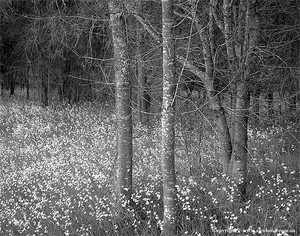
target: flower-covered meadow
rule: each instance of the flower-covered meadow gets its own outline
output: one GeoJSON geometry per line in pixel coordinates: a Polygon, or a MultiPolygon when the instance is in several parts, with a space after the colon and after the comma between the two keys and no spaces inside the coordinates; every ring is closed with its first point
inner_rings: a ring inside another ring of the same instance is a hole
{"type": "MultiPolygon", "coordinates": [[[[133,182],[134,186],[133,201],[135,205],[128,208],[126,219],[121,221],[116,213],[115,194],[117,160],[114,116],[109,106],[97,106],[93,104],[87,104],[75,106],[59,106],[43,108],[33,103],[9,100],[0,102],[0,235],[45,235],[49,236],[74,235],[159,235],[162,219],[162,186],[160,170],[160,125],[150,127],[134,126],[134,151],[133,182]]],[[[193,129],[187,129],[179,121],[176,127],[176,163],[178,183],[178,204],[180,211],[179,229],[182,235],[219,235],[223,232],[248,232],[249,235],[260,232],[264,235],[274,235],[275,230],[279,233],[289,232],[293,235],[300,234],[300,162],[296,147],[287,137],[293,130],[292,124],[286,127],[270,127],[263,130],[249,129],[249,148],[248,201],[244,203],[235,202],[235,187],[230,180],[222,176],[218,140],[210,125],[204,121],[193,129]]]]}

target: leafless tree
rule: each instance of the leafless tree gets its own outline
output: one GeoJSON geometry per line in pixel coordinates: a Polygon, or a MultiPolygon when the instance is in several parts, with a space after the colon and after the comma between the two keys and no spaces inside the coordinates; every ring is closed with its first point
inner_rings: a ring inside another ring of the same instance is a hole
{"type": "Polygon", "coordinates": [[[174,150],[175,138],[175,132],[174,128],[175,122],[175,94],[176,80],[174,68],[174,47],[173,28],[174,20],[173,0],[162,0],[162,22],[163,54],[163,92],[162,115],[161,122],[162,144],[161,160],[163,181],[164,209],[162,235],[176,235],[177,204],[176,185],[175,162],[174,150]]]}
{"type": "Polygon", "coordinates": [[[111,0],[108,2],[110,15],[110,25],[112,33],[114,56],[115,87],[116,108],[117,120],[117,128],[118,162],[119,160],[118,169],[118,197],[119,211],[121,213],[126,205],[131,201],[132,187],[132,119],[130,99],[130,91],[131,87],[129,62],[128,47],[126,37],[124,14],[125,14],[124,10],[123,2],[118,0],[111,0]]]}

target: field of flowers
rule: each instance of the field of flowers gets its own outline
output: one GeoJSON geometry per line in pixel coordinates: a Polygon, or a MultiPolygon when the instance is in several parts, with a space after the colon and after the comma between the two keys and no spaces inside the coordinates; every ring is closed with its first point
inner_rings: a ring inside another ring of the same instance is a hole
{"type": "MultiPolygon", "coordinates": [[[[75,106],[60,106],[43,108],[33,103],[10,100],[0,101],[0,235],[45,235],[49,236],[88,235],[159,235],[162,219],[162,196],[160,168],[160,137],[159,124],[152,127],[134,126],[134,188],[133,201],[137,204],[128,210],[126,221],[117,218],[115,206],[115,189],[117,161],[114,115],[108,106],[98,106],[90,104],[75,106]]],[[[249,130],[249,170],[248,201],[244,203],[234,202],[234,186],[229,179],[224,178],[221,173],[219,148],[215,133],[205,121],[193,130],[188,130],[179,122],[176,128],[176,158],[180,215],[179,227],[182,235],[223,235],[225,230],[230,233],[246,230],[248,234],[261,233],[265,235],[277,235],[300,235],[300,160],[295,147],[285,134],[293,130],[292,126],[265,128],[262,132],[254,129],[249,130]]]]}

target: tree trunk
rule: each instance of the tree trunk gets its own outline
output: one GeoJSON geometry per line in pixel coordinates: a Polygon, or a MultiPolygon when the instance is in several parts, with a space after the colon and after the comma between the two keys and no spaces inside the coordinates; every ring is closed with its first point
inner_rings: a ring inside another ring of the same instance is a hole
{"type": "Polygon", "coordinates": [[[9,75],[10,90],[10,94],[11,96],[14,95],[15,89],[15,82],[14,73],[12,72],[10,72],[9,75]]]}
{"type": "MultiPolygon", "coordinates": [[[[231,169],[231,176],[237,185],[239,198],[243,201],[246,199],[246,186],[248,150],[247,144],[248,138],[247,128],[248,128],[249,93],[247,88],[249,79],[253,66],[255,63],[252,51],[255,46],[256,46],[258,37],[258,22],[257,15],[255,15],[255,9],[253,4],[244,0],[239,3],[239,11],[238,22],[235,23],[239,25],[237,34],[239,41],[244,43],[235,42],[235,48],[238,48],[237,58],[236,61],[242,61],[241,58],[245,56],[245,60],[239,64],[240,72],[235,74],[238,75],[236,84],[237,84],[235,115],[234,134],[233,153],[230,165],[231,169]],[[240,28],[244,23],[245,25],[240,28]]],[[[223,1],[228,3],[228,0],[223,1]]]]}
{"type": "MultiPolygon", "coordinates": [[[[137,21],[136,26],[136,32],[137,42],[136,53],[137,71],[138,85],[137,102],[138,118],[138,122],[142,124],[146,124],[147,122],[147,117],[148,115],[146,109],[147,104],[146,91],[145,92],[146,84],[146,76],[144,72],[142,56],[141,47],[142,38],[141,35],[141,28],[139,23],[137,21]]],[[[141,8],[141,0],[137,0],[137,12],[140,12],[141,8]]]]}
{"type": "Polygon", "coordinates": [[[25,71],[20,73],[21,80],[20,84],[21,82],[21,90],[23,91],[25,89],[26,77],[26,70],[28,69],[25,69],[25,71]]]}
{"type": "Polygon", "coordinates": [[[26,91],[26,99],[29,100],[30,96],[30,89],[29,82],[29,78],[27,78],[26,91]]]}
{"type": "MultiPolygon", "coordinates": [[[[5,82],[1,81],[1,95],[5,94],[4,93],[4,83],[5,82]]],[[[4,75],[0,74],[0,77],[4,75]]]]}
{"type": "Polygon", "coordinates": [[[137,49],[137,53],[136,57],[137,63],[137,67],[138,87],[137,100],[138,118],[138,122],[142,124],[146,124],[147,122],[146,105],[147,101],[145,96],[146,94],[145,87],[146,83],[145,78],[146,78],[144,73],[142,60],[140,48],[140,44],[138,42],[137,49]]]}
{"type": "Polygon", "coordinates": [[[237,185],[238,189],[238,193],[242,201],[246,200],[245,199],[246,193],[246,185],[247,163],[247,158],[248,154],[247,149],[247,144],[248,136],[247,131],[248,113],[249,99],[246,82],[245,81],[238,83],[237,89],[236,108],[235,115],[234,140],[235,140],[234,145],[233,154],[231,162],[231,174],[233,179],[237,185]]]}
{"type": "MultiPolygon", "coordinates": [[[[0,74],[1,90],[1,95],[5,94],[4,93],[5,87],[5,76],[4,78],[5,69],[4,65],[1,64],[1,53],[0,56],[0,74]]],[[[0,35],[0,40],[1,40],[1,36],[0,35]]],[[[1,51],[1,47],[0,49],[1,51]]],[[[0,42],[1,44],[1,41],[0,42]]]]}
{"type": "Polygon", "coordinates": [[[268,117],[270,121],[273,120],[274,116],[274,112],[273,101],[273,92],[268,92],[267,95],[267,105],[268,113],[268,117]]]}
{"type": "Polygon", "coordinates": [[[150,91],[151,87],[151,84],[149,84],[149,78],[144,78],[146,79],[146,83],[143,95],[143,101],[145,106],[144,109],[145,107],[144,123],[147,124],[150,122],[151,103],[152,99],[150,91]]]}
{"type": "MultiPolygon", "coordinates": [[[[42,104],[44,107],[48,106],[49,102],[48,97],[48,77],[49,71],[47,74],[47,79],[46,77],[42,72],[41,77],[42,78],[41,85],[41,100],[42,104]]],[[[41,73],[41,71],[39,72],[41,73]]]]}
{"type": "Polygon", "coordinates": [[[180,57],[177,57],[177,60],[187,69],[201,79],[205,87],[209,101],[215,114],[217,120],[219,141],[221,148],[221,155],[223,159],[223,174],[227,174],[229,170],[229,163],[231,159],[232,150],[231,135],[230,135],[228,123],[224,107],[223,107],[219,93],[214,89],[214,86],[211,67],[207,65],[209,65],[208,61],[205,60],[205,74],[200,70],[191,64],[180,57]]]}
{"type": "Polygon", "coordinates": [[[297,112],[297,94],[290,96],[288,100],[289,100],[289,117],[290,121],[295,122],[300,118],[296,117],[298,116],[296,110],[297,112]]]}
{"type": "Polygon", "coordinates": [[[297,94],[295,95],[293,95],[289,97],[289,109],[292,114],[296,112],[297,104],[297,94]]]}
{"type": "Polygon", "coordinates": [[[176,181],[174,149],[175,143],[175,132],[174,128],[175,118],[175,92],[176,80],[174,72],[174,49],[173,26],[174,19],[173,18],[173,0],[162,0],[162,25],[163,47],[163,97],[161,125],[162,140],[161,164],[162,166],[164,205],[163,224],[161,236],[176,235],[177,209],[176,181]]]}
{"type": "Polygon", "coordinates": [[[210,102],[215,113],[217,119],[218,131],[219,140],[221,148],[221,155],[223,158],[223,173],[227,175],[228,171],[229,163],[231,159],[232,150],[231,135],[230,135],[228,122],[226,116],[225,110],[221,102],[220,95],[216,89],[214,85],[213,72],[213,64],[211,52],[209,48],[209,41],[205,34],[204,30],[200,30],[199,26],[200,37],[203,45],[203,50],[205,65],[205,71],[206,73],[204,83],[210,102]]]}
{"type": "MultiPolygon", "coordinates": [[[[205,66],[205,74],[202,78],[210,103],[215,114],[217,120],[219,141],[221,148],[221,155],[223,158],[222,163],[223,161],[223,173],[228,174],[230,160],[231,160],[232,151],[231,134],[230,136],[228,121],[226,115],[225,110],[221,102],[220,94],[215,87],[213,72],[214,71],[213,58],[212,51],[213,53],[212,42],[208,39],[212,37],[212,32],[204,30],[204,28],[199,19],[196,19],[196,27],[202,43],[202,48],[205,66]]],[[[194,69],[191,66],[190,69],[194,69]]]]}
{"type": "Polygon", "coordinates": [[[29,100],[30,96],[28,95],[30,95],[29,91],[30,77],[30,68],[32,67],[27,67],[26,72],[25,80],[26,94],[26,99],[29,100]]]}
{"type": "Polygon", "coordinates": [[[125,205],[131,202],[132,186],[132,120],[130,98],[131,85],[130,82],[129,59],[127,41],[126,32],[126,28],[122,3],[124,2],[117,0],[110,0],[108,4],[110,12],[110,25],[112,33],[114,52],[115,89],[116,97],[117,130],[118,160],[118,201],[119,213],[122,214],[125,205]]]}
{"type": "Polygon", "coordinates": [[[71,102],[72,94],[72,85],[70,75],[72,66],[72,62],[71,53],[67,52],[65,52],[64,55],[65,58],[62,63],[62,69],[61,84],[59,92],[60,96],[60,101],[63,102],[65,98],[66,99],[67,99],[69,103],[71,102]]]}
{"type": "Polygon", "coordinates": [[[258,88],[256,88],[253,95],[253,100],[252,109],[253,113],[252,118],[253,116],[253,122],[252,122],[254,125],[258,123],[259,119],[260,111],[259,102],[260,92],[258,88]]]}

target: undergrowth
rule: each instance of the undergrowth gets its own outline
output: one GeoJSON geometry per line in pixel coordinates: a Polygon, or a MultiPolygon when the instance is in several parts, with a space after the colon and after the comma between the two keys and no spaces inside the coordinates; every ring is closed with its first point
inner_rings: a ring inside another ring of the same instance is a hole
{"type": "MultiPolygon", "coordinates": [[[[160,168],[160,135],[159,124],[152,127],[135,126],[134,130],[133,205],[129,206],[125,219],[119,219],[115,207],[115,190],[117,161],[114,114],[105,107],[86,104],[78,106],[59,106],[42,108],[33,103],[24,103],[13,101],[4,101],[0,105],[0,235],[147,235],[159,235],[162,222],[162,186],[160,168]]],[[[239,203],[234,201],[235,185],[221,173],[218,141],[214,132],[207,132],[209,124],[204,123],[192,130],[183,129],[181,125],[176,126],[176,163],[178,183],[178,202],[180,218],[178,226],[181,235],[220,235],[224,233],[244,232],[249,234],[278,235],[287,231],[293,235],[300,234],[300,211],[299,158],[295,149],[283,133],[293,129],[292,125],[283,128],[271,127],[261,130],[249,129],[249,154],[248,195],[247,202],[239,203]]]]}

